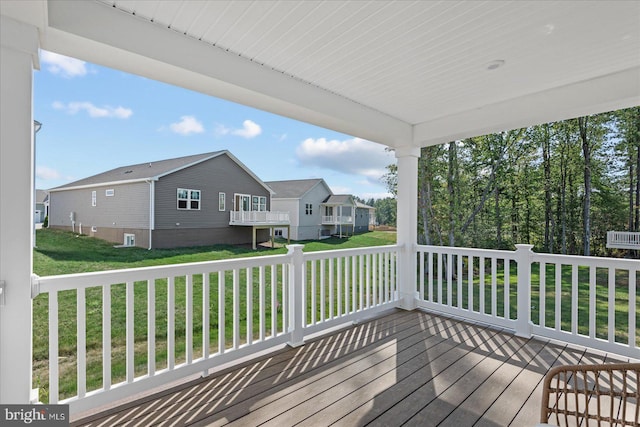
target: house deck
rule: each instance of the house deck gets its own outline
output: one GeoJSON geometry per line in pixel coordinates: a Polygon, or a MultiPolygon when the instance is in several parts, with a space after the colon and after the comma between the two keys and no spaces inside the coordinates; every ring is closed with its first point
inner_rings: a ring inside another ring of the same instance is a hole
{"type": "Polygon", "coordinates": [[[527,426],[538,421],[543,376],[552,366],[563,364],[619,362],[627,359],[574,346],[518,337],[509,332],[418,311],[395,310],[382,316],[309,341],[304,346],[284,349],[216,373],[73,421],[74,426],[161,425],[233,425],[242,426],[273,425],[279,426],[376,425],[527,426]]]}

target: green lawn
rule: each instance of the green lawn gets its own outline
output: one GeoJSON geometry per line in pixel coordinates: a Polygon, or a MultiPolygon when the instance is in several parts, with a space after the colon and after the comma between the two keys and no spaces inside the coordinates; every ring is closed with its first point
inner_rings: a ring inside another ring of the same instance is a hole
{"type": "MultiPolygon", "coordinates": [[[[37,247],[34,251],[34,273],[43,276],[216,260],[233,258],[283,254],[287,252],[283,241],[279,242],[274,249],[264,247],[254,251],[249,247],[224,245],[151,251],[140,248],[114,248],[112,243],[67,232],[44,229],[37,231],[37,247]]],[[[60,398],[76,395],[76,290],[58,292],[59,316],[59,340],[60,398]]],[[[86,292],[87,334],[87,390],[98,389],[102,384],[102,288],[88,288],[86,292]]],[[[34,387],[41,387],[41,399],[48,402],[48,334],[41,332],[48,329],[48,294],[41,294],[34,300],[33,343],[34,371],[34,387]]],[[[126,363],[125,358],[125,284],[111,286],[112,383],[124,380],[126,363]]],[[[134,283],[135,329],[135,354],[136,376],[147,371],[146,343],[147,339],[147,287],[145,283],[134,283]]],[[[299,242],[305,244],[304,252],[394,244],[396,233],[377,231],[342,239],[334,238],[321,241],[299,242]]],[[[156,320],[156,369],[166,368],[167,302],[166,280],[155,280],[156,320]]],[[[186,356],[185,337],[186,286],[184,277],[175,280],[175,323],[176,363],[184,361],[186,356]]],[[[202,355],[202,276],[194,275],[193,280],[193,327],[194,359],[202,355]]],[[[213,349],[217,349],[218,276],[214,272],[210,277],[210,341],[213,349]]],[[[233,305],[232,277],[229,271],[225,278],[225,337],[227,345],[232,342],[233,326],[231,316],[233,305]]],[[[281,281],[274,284],[276,305],[271,307],[272,284],[268,280],[265,290],[267,301],[265,308],[266,319],[271,320],[271,312],[275,310],[276,328],[282,329],[282,315],[279,305],[281,298],[281,281]]],[[[241,313],[246,313],[247,298],[246,289],[241,289],[240,306],[241,313]]],[[[258,332],[258,312],[254,309],[254,337],[258,332]]],[[[253,299],[255,308],[258,303],[258,290],[254,284],[253,299]]],[[[246,323],[241,321],[241,335],[246,338],[246,323]]],[[[267,335],[271,331],[270,321],[266,326],[267,335]]],[[[266,268],[266,276],[270,278],[270,267],[266,268]]],[[[257,271],[252,282],[257,285],[257,271]]],[[[242,271],[241,284],[246,273],[242,271]]]]}

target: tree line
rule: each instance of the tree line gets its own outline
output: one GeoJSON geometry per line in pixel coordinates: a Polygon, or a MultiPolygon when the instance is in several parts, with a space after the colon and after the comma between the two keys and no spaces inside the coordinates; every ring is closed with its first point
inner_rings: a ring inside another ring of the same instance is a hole
{"type": "MultiPolygon", "coordinates": [[[[523,243],[533,244],[536,251],[552,253],[590,255],[613,255],[606,247],[607,230],[624,231],[640,231],[640,106],[613,112],[587,116],[461,140],[422,148],[419,161],[418,204],[418,227],[419,243],[426,244],[504,249],[512,249],[514,244],[523,243]]],[[[395,225],[395,197],[385,199],[367,200],[367,204],[375,207],[378,223],[395,225]]],[[[389,165],[383,179],[389,191],[395,196],[397,181],[397,165],[389,165]]]]}

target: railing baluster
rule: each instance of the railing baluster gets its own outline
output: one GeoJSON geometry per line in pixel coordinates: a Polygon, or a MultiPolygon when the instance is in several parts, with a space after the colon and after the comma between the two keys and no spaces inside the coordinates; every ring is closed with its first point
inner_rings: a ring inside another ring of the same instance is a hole
{"type": "Polygon", "coordinates": [[[337,281],[337,316],[343,316],[342,295],[342,276],[343,272],[342,267],[342,258],[338,256],[337,261],[337,269],[336,273],[337,281]]]}
{"type": "Polygon", "coordinates": [[[475,310],[473,306],[474,302],[474,271],[473,273],[474,258],[471,254],[468,257],[468,266],[467,270],[468,278],[467,284],[468,290],[468,300],[467,305],[468,303],[467,309],[472,312],[475,310]]]}
{"type": "Polygon", "coordinates": [[[225,274],[225,270],[220,270],[218,273],[218,354],[224,354],[226,345],[225,342],[225,274]]]}
{"type": "Polygon", "coordinates": [[[54,290],[49,293],[49,302],[48,300],[49,311],[48,317],[49,325],[49,404],[57,404],[59,397],[59,367],[58,363],[59,351],[59,335],[58,328],[59,324],[58,309],[58,292],[54,290]]]}
{"type": "Polygon", "coordinates": [[[335,317],[335,304],[334,300],[335,296],[334,285],[335,285],[334,276],[334,258],[328,258],[329,282],[329,318],[332,319],[335,317]]]}
{"type": "Polygon", "coordinates": [[[233,269],[233,276],[232,274],[233,281],[232,285],[233,293],[233,317],[232,321],[233,327],[233,349],[239,348],[240,344],[240,288],[239,281],[240,283],[239,270],[237,269],[233,269]]]}
{"type": "Polygon", "coordinates": [[[442,305],[444,305],[443,292],[442,285],[443,287],[443,273],[442,269],[443,263],[443,259],[444,255],[440,252],[439,251],[437,259],[438,285],[438,289],[437,296],[438,300],[437,302],[442,305]]]}
{"type": "Polygon", "coordinates": [[[344,287],[345,294],[344,297],[344,310],[345,314],[351,313],[349,309],[350,303],[350,297],[349,299],[351,283],[350,282],[350,266],[349,257],[344,257],[344,280],[345,278],[344,287]]]}
{"type": "Polygon", "coordinates": [[[352,276],[351,285],[352,307],[352,312],[356,313],[357,309],[357,292],[358,288],[357,279],[357,267],[356,256],[352,256],[350,262],[352,271],[351,272],[352,276]]]}
{"type": "Polygon", "coordinates": [[[425,260],[425,255],[424,251],[420,250],[418,251],[419,257],[419,275],[418,279],[419,293],[419,299],[424,301],[425,297],[425,270],[424,266],[425,260]]]}
{"type": "Polygon", "coordinates": [[[272,306],[271,317],[271,336],[274,337],[278,335],[277,322],[277,311],[278,307],[277,294],[277,267],[274,263],[271,267],[271,300],[272,306]]]}
{"type": "Polygon", "coordinates": [[[185,288],[185,328],[186,363],[191,364],[193,360],[193,275],[187,274],[185,279],[186,283],[185,288]]]}
{"type": "Polygon", "coordinates": [[[247,344],[249,345],[253,344],[253,281],[253,269],[248,267],[247,267],[245,271],[246,279],[246,323],[247,321],[246,330],[247,335],[246,338],[247,344]]]}
{"type": "Polygon", "coordinates": [[[544,261],[540,261],[539,264],[539,325],[544,328],[546,324],[546,264],[544,261]]]}
{"type": "Polygon", "coordinates": [[[325,312],[325,304],[326,300],[325,293],[325,263],[324,259],[321,259],[319,264],[320,274],[320,321],[326,321],[325,312]]]}
{"type": "Polygon", "coordinates": [[[596,336],[596,272],[596,267],[592,265],[589,270],[589,337],[593,340],[596,336]]]}
{"type": "Polygon", "coordinates": [[[497,259],[495,256],[491,258],[491,315],[496,318],[497,315],[497,259]]]}
{"type": "MultiPolygon", "coordinates": [[[[203,355],[203,359],[208,359],[210,355],[210,273],[204,273],[202,276],[202,303],[203,307],[202,316],[202,335],[203,355]]],[[[205,377],[208,373],[207,369],[204,373],[205,377]]]]}
{"type": "Polygon", "coordinates": [[[147,280],[147,374],[152,377],[155,373],[155,365],[156,361],[155,346],[156,346],[155,339],[155,329],[156,331],[155,318],[156,314],[155,307],[155,281],[152,279],[147,280]]]}
{"type": "Polygon", "coordinates": [[[175,278],[171,275],[167,280],[167,367],[169,370],[173,370],[175,366],[175,278]]]}
{"type": "Polygon", "coordinates": [[[457,307],[462,309],[463,294],[462,290],[463,274],[463,258],[461,255],[457,255],[457,307]]]}
{"type": "Polygon", "coordinates": [[[358,280],[359,286],[359,299],[358,301],[359,305],[358,310],[363,310],[364,308],[364,257],[365,256],[361,255],[356,257],[359,262],[358,280]]]}
{"type": "Polygon", "coordinates": [[[85,288],[79,288],[77,291],[77,379],[78,397],[83,398],[86,393],[86,303],[85,288]]]}
{"type": "Polygon", "coordinates": [[[453,254],[449,253],[445,255],[446,263],[446,269],[447,291],[447,304],[450,308],[452,306],[453,284],[453,254]]]}
{"type": "Polygon", "coordinates": [[[134,366],[134,356],[135,352],[134,343],[134,326],[135,322],[134,315],[134,283],[129,280],[126,284],[126,379],[128,383],[132,383],[135,377],[134,366]]]}
{"type": "Polygon", "coordinates": [[[259,331],[259,335],[260,341],[264,341],[266,336],[266,312],[265,279],[265,266],[260,266],[259,269],[259,331]]]}
{"type": "Polygon", "coordinates": [[[572,267],[572,279],[571,302],[571,331],[574,335],[578,333],[578,266],[574,264],[572,267]]]}
{"type": "Polygon", "coordinates": [[[630,269],[629,274],[628,299],[629,308],[628,317],[628,344],[630,348],[636,348],[636,299],[636,285],[637,287],[636,278],[636,273],[630,269]]]}
{"type": "Polygon", "coordinates": [[[504,258],[504,277],[503,281],[504,287],[504,319],[510,319],[510,263],[510,259],[504,258]]]}
{"type": "Polygon", "coordinates": [[[102,290],[103,305],[102,310],[103,310],[102,325],[102,333],[103,369],[103,388],[108,391],[111,387],[111,310],[111,285],[103,285],[102,290]]]}
{"type": "Polygon", "coordinates": [[[557,263],[555,265],[555,329],[559,332],[561,329],[561,306],[562,284],[562,268],[561,264],[557,263]]]}
{"type": "Polygon", "coordinates": [[[480,304],[479,308],[482,315],[486,314],[485,293],[485,260],[484,256],[480,256],[479,259],[480,291],[479,296],[480,300],[480,304]]]}
{"type": "Polygon", "coordinates": [[[434,302],[433,297],[433,252],[427,252],[427,257],[428,255],[429,259],[427,263],[427,270],[429,270],[429,302],[434,302]]]}
{"type": "Polygon", "coordinates": [[[371,284],[371,254],[367,254],[365,257],[365,268],[366,282],[365,286],[366,292],[365,298],[366,302],[366,308],[369,308],[371,305],[371,288],[370,290],[371,284]]]}
{"type": "Polygon", "coordinates": [[[291,320],[288,315],[289,299],[289,275],[287,271],[289,264],[281,264],[282,299],[281,305],[282,309],[282,316],[283,332],[286,333],[289,331],[289,324],[291,320]]]}
{"type": "Polygon", "coordinates": [[[311,324],[317,324],[317,307],[316,276],[316,264],[315,260],[310,262],[311,268],[311,324]]]}
{"type": "Polygon", "coordinates": [[[615,281],[615,268],[608,267],[608,341],[611,343],[615,342],[615,290],[616,286],[615,281]]]}

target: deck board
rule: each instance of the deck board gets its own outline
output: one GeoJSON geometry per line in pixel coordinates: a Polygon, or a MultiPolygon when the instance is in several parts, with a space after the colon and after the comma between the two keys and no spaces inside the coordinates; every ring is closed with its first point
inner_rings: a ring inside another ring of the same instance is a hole
{"type": "Polygon", "coordinates": [[[315,339],[298,348],[286,348],[213,374],[208,377],[191,381],[73,421],[72,426],[174,426],[186,425],[209,426],[329,426],[393,426],[397,425],[444,426],[474,425],[487,427],[533,425],[538,421],[543,376],[550,368],[559,364],[592,363],[627,360],[597,352],[591,352],[579,347],[516,337],[510,332],[422,312],[394,310],[382,316],[315,339]]]}

